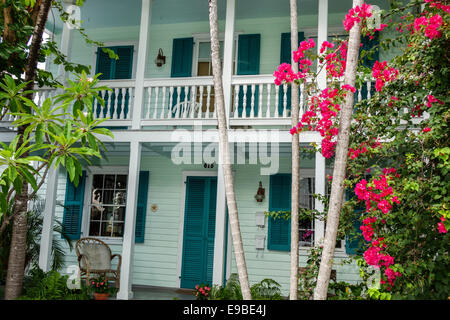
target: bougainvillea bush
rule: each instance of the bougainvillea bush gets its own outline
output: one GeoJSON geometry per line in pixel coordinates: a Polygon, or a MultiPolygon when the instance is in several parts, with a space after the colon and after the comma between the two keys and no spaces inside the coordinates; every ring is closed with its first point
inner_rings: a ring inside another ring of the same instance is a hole
{"type": "Polygon", "coordinates": [[[376,139],[381,142],[377,148],[371,148],[348,161],[348,182],[355,194],[353,201],[364,209],[360,219],[365,245],[364,259],[366,263],[381,270],[381,287],[398,298],[447,299],[450,294],[448,271],[450,266],[448,255],[450,239],[448,232],[450,215],[449,144],[449,110],[448,105],[449,75],[449,16],[450,6],[444,1],[419,1],[425,6],[422,12],[413,6],[404,11],[398,10],[401,17],[391,24],[397,24],[396,37],[381,45],[387,49],[396,46],[401,52],[387,64],[383,62],[375,63],[372,73],[377,82],[375,96],[358,104],[354,114],[351,149],[359,149],[360,145],[376,139]]]}
{"type": "Polygon", "coordinates": [[[290,64],[283,64],[274,74],[276,84],[305,82],[310,75],[314,79],[317,73],[311,73],[309,67],[314,59],[318,59],[327,74],[328,86],[325,90],[309,89],[307,107],[298,125],[290,130],[293,135],[307,130],[319,132],[322,137],[320,149],[325,158],[332,158],[339,132],[339,111],[345,95],[354,93],[370,78],[374,89],[370,98],[357,103],[354,110],[348,157],[346,185],[348,193],[353,195],[342,209],[340,231],[350,233],[358,219],[360,223],[362,254],[365,264],[380,271],[380,290],[392,294],[392,298],[446,299],[450,296],[448,271],[450,265],[448,256],[450,219],[449,174],[449,115],[448,104],[450,47],[449,36],[449,21],[450,7],[446,1],[416,0],[396,6],[393,1],[389,12],[381,12],[381,22],[374,26],[372,6],[366,3],[349,11],[343,22],[347,32],[356,23],[361,23],[363,36],[373,38],[377,32],[383,41],[371,51],[382,49],[398,53],[391,61],[374,61],[370,68],[362,61],[371,55],[362,50],[356,88],[342,84],[341,79],[346,68],[347,41],[323,42],[318,55],[314,51],[315,43],[311,40],[302,41],[298,50],[293,52],[293,60],[299,63],[299,73],[293,73],[290,64]]]}

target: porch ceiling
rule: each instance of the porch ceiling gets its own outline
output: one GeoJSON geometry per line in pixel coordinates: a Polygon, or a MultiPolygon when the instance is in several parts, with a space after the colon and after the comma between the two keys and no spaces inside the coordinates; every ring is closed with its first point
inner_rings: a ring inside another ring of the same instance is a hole
{"type": "MultiPolygon", "coordinates": [[[[141,10],[141,0],[92,0],[86,1],[81,10],[81,18],[83,21],[83,27],[89,29],[115,27],[135,26],[139,25],[141,10]]],[[[208,21],[208,8],[207,1],[203,0],[153,0],[151,24],[165,24],[204,21],[208,21]]],[[[289,0],[236,0],[236,19],[275,17],[289,16],[289,0]]],[[[299,0],[298,5],[299,16],[316,15],[318,11],[318,0],[299,0]]],[[[352,0],[329,0],[329,13],[345,13],[351,6],[352,0]]],[[[53,9],[53,13],[49,17],[47,28],[56,31],[61,30],[62,24],[60,20],[56,9],[53,9]]],[[[225,20],[226,1],[219,1],[218,6],[218,14],[219,20],[225,20]]],[[[371,0],[370,3],[378,6],[383,9],[389,8],[389,0],[371,0]]]]}

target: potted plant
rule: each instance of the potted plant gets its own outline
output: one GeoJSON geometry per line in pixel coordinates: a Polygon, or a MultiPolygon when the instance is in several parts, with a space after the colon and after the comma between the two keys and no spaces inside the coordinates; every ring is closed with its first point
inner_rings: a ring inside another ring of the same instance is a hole
{"type": "Polygon", "coordinates": [[[94,299],[97,300],[107,300],[109,296],[109,286],[108,281],[104,278],[106,277],[100,276],[102,277],[96,278],[91,280],[90,286],[92,289],[94,293],[94,299]]]}
{"type": "Polygon", "coordinates": [[[209,298],[209,294],[211,289],[209,286],[205,285],[197,285],[196,284],[194,293],[197,298],[197,300],[208,300],[209,298]]]}

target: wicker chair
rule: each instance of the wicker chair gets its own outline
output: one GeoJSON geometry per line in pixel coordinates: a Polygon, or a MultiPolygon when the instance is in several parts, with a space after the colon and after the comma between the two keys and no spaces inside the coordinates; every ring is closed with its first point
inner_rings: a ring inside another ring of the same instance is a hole
{"type": "Polygon", "coordinates": [[[111,280],[115,281],[116,288],[120,288],[121,255],[117,254],[112,255],[111,250],[107,244],[98,239],[90,237],[78,239],[75,248],[78,259],[80,279],[86,279],[86,284],[89,285],[91,278],[95,275],[103,275],[107,281],[111,280]],[[118,259],[117,269],[112,269],[111,262],[116,256],[118,259]]]}

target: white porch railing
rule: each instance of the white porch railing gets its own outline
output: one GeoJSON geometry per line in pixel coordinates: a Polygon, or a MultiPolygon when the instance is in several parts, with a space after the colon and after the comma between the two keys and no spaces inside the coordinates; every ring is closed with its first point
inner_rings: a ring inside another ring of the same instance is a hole
{"type": "Polygon", "coordinates": [[[107,81],[101,81],[98,85],[109,87],[112,91],[101,90],[99,94],[105,101],[105,106],[103,106],[96,100],[94,100],[93,109],[94,117],[97,119],[107,119],[104,123],[105,126],[131,126],[132,112],[134,102],[135,88],[135,80],[109,80],[107,81]]]}
{"type": "MultiPolygon", "coordinates": [[[[291,121],[290,118],[291,114],[290,109],[290,90],[287,85],[281,86],[274,85],[274,77],[271,75],[252,75],[250,76],[233,76],[232,80],[233,98],[233,102],[230,111],[230,125],[249,125],[253,126],[258,125],[290,125],[291,121]]],[[[305,94],[300,94],[300,103],[301,109],[303,112],[305,101],[305,94]]],[[[304,86],[301,84],[300,92],[304,93],[304,86]]]]}
{"type": "Polygon", "coordinates": [[[204,125],[212,125],[216,124],[217,115],[214,106],[214,89],[212,77],[197,77],[195,78],[176,78],[154,79],[146,79],[144,83],[144,90],[145,94],[144,101],[142,123],[143,126],[154,125],[191,125],[196,121],[201,120],[204,125]]]}
{"type": "MultiPolygon", "coordinates": [[[[214,86],[212,77],[194,77],[192,78],[157,78],[144,80],[144,96],[141,115],[141,126],[145,127],[170,126],[193,126],[198,120],[204,126],[217,126],[217,115],[214,103],[214,86]]],[[[231,104],[228,109],[230,126],[250,126],[254,127],[291,126],[291,103],[290,90],[287,85],[276,86],[272,75],[234,75],[231,83],[232,95],[231,104]]],[[[130,127],[132,123],[132,118],[135,99],[135,80],[109,80],[100,82],[99,85],[109,87],[112,91],[102,90],[99,95],[106,101],[104,107],[95,99],[92,107],[95,119],[106,119],[101,125],[111,127],[130,127]]],[[[366,81],[364,85],[355,92],[355,102],[370,98],[375,90],[373,81],[366,81]]],[[[41,88],[35,94],[34,101],[39,105],[47,98],[56,94],[56,90],[49,88],[41,88]]],[[[300,118],[306,110],[308,97],[303,83],[300,87],[300,118]]],[[[12,128],[11,123],[15,120],[13,116],[7,115],[0,122],[0,127],[12,128]]]]}

